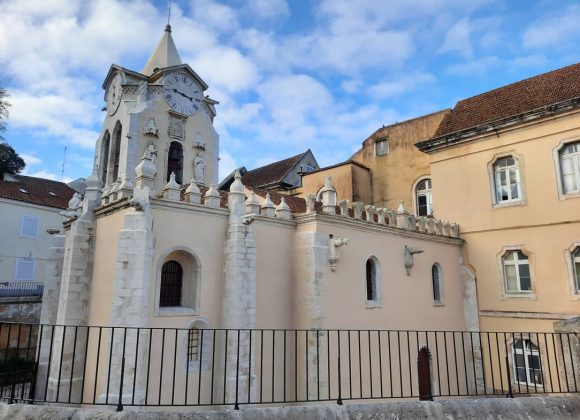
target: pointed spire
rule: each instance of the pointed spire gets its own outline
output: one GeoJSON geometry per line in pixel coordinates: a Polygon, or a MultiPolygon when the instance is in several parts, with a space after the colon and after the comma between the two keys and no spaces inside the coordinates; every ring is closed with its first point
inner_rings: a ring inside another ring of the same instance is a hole
{"type": "Polygon", "coordinates": [[[156,69],[160,69],[172,66],[180,65],[182,63],[171,35],[171,27],[168,23],[165,28],[164,34],[149,58],[142,72],[144,74],[148,76],[152,75],[156,69]]]}

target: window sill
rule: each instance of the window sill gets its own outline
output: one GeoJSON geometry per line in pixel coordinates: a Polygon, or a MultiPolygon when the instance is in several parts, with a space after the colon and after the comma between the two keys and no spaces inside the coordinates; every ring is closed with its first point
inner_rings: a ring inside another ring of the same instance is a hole
{"type": "Polygon", "coordinates": [[[580,198],[580,192],[571,192],[569,193],[561,193],[559,194],[559,198],[560,200],[564,200],[571,199],[580,198]]]}
{"type": "Polygon", "coordinates": [[[366,309],[373,309],[382,308],[383,306],[383,305],[382,301],[368,301],[367,299],[366,304],[366,309]]]}
{"type": "Polygon", "coordinates": [[[517,201],[508,201],[496,202],[492,204],[492,208],[494,209],[498,209],[507,207],[526,206],[527,204],[527,200],[519,200],[517,201]]]}
{"type": "Polygon", "coordinates": [[[513,298],[518,299],[525,299],[536,300],[536,296],[534,292],[504,292],[502,298],[505,299],[513,298]]]}
{"type": "Polygon", "coordinates": [[[199,315],[199,311],[193,308],[187,307],[161,307],[156,309],[155,316],[163,317],[164,316],[192,316],[199,315]]]}
{"type": "Polygon", "coordinates": [[[440,301],[434,301],[433,304],[434,307],[441,307],[445,306],[444,302],[440,301]]]}

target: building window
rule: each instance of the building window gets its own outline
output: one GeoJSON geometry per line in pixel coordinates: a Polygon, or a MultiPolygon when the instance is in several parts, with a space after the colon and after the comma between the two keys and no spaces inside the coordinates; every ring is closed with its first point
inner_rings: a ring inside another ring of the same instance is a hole
{"type": "Polygon", "coordinates": [[[36,238],[38,233],[38,229],[39,221],[38,217],[22,215],[21,217],[20,230],[20,237],[27,238],[36,238]]]}
{"type": "Polygon", "coordinates": [[[379,156],[388,155],[390,150],[389,149],[389,140],[387,139],[380,139],[375,142],[375,152],[376,156],[379,156]]]}
{"type": "Polygon", "coordinates": [[[502,258],[503,265],[505,289],[507,293],[532,293],[530,270],[528,258],[529,257],[520,250],[507,251],[502,258]]]}
{"type": "Polygon", "coordinates": [[[175,179],[177,183],[182,184],[183,178],[183,149],[180,143],[174,141],[171,142],[168,154],[167,175],[167,181],[169,181],[171,173],[175,173],[175,179]]]}
{"type": "Polygon", "coordinates": [[[161,273],[160,296],[159,307],[172,307],[181,306],[183,279],[183,270],[181,265],[175,261],[168,261],[163,264],[161,273]]]}
{"type": "Polygon", "coordinates": [[[108,170],[109,182],[113,183],[118,179],[119,175],[119,163],[120,159],[121,139],[122,126],[118,121],[114,129],[112,141],[109,153],[108,170]]]}
{"type": "Polygon", "coordinates": [[[559,152],[560,167],[561,173],[563,190],[564,194],[580,192],[580,142],[576,142],[564,146],[559,152]]]}
{"type": "Polygon", "coordinates": [[[366,293],[367,301],[374,302],[378,302],[378,288],[377,290],[378,265],[377,261],[373,258],[369,258],[366,263],[366,293]]]}
{"type": "Polygon", "coordinates": [[[16,258],[15,271],[14,275],[14,279],[18,281],[34,281],[35,277],[35,263],[34,259],[30,258],[16,258]]]}
{"type": "Polygon", "coordinates": [[[535,386],[543,384],[542,377],[542,369],[539,349],[529,339],[519,339],[514,341],[512,348],[513,354],[514,377],[516,382],[535,386]]]}
{"type": "Polygon", "coordinates": [[[509,156],[497,160],[493,166],[495,178],[495,191],[497,204],[498,203],[521,201],[521,190],[520,175],[518,161],[513,156],[509,156]]]}
{"type": "Polygon", "coordinates": [[[197,328],[191,328],[188,332],[188,361],[190,362],[198,360],[200,351],[200,330],[197,328]]]}
{"type": "Polygon", "coordinates": [[[432,269],[432,281],[433,299],[434,303],[438,304],[442,303],[441,278],[441,270],[439,264],[433,264],[432,269]]]}
{"type": "Polygon", "coordinates": [[[101,148],[101,183],[103,186],[107,183],[108,163],[110,143],[110,136],[109,131],[106,131],[103,137],[101,148]]]}
{"type": "Polygon", "coordinates": [[[572,257],[572,261],[574,281],[575,293],[580,293],[580,247],[577,247],[571,255],[572,257]]]}
{"type": "Polygon", "coordinates": [[[416,191],[416,202],[417,216],[425,216],[433,214],[432,201],[432,186],[431,179],[424,179],[417,184],[416,191]]]}

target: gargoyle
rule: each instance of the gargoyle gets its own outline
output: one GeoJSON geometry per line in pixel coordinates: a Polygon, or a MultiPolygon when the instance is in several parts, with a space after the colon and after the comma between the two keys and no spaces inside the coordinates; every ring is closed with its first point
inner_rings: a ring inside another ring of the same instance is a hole
{"type": "Polygon", "coordinates": [[[423,253],[424,251],[420,249],[416,248],[412,248],[405,245],[404,252],[404,264],[406,271],[406,272],[409,277],[411,273],[411,269],[414,265],[414,259],[413,255],[423,253]]]}
{"type": "Polygon", "coordinates": [[[335,271],[338,262],[340,258],[338,254],[337,248],[349,244],[349,238],[333,238],[333,235],[330,235],[329,244],[329,258],[328,258],[330,265],[331,271],[335,271]]]}

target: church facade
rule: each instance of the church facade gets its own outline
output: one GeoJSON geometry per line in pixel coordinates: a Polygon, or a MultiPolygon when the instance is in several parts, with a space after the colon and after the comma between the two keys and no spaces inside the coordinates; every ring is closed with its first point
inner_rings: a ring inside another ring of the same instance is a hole
{"type": "MultiPolygon", "coordinates": [[[[42,324],[144,328],[176,328],[194,331],[215,328],[238,329],[272,328],[283,329],[392,329],[479,331],[474,277],[463,261],[463,242],[458,224],[431,218],[417,218],[401,204],[391,209],[341,200],[329,176],[317,197],[299,198],[245,188],[238,173],[227,192],[217,190],[219,138],[213,126],[217,102],[204,95],[207,85],[187,64],[182,64],[168,28],[142,72],[135,72],[113,64],[105,80],[106,117],[96,146],[94,168],[83,199],[70,203],[63,232],[53,235],[50,273],[56,273],[46,282],[41,319],[42,324]]],[[[41,360],[39,369],[49,369],[50,378],[71,377],[69,386],[77,392],[85,392],[70,369],[100,355],[79,348],[69,349],[66,339],[56,337],[51,352],[61,354],[59,363],[41,360]]],[[[135,343],[112,339],[108,375],[119,375],[121,361],[116,356],[135,343]]],[[[138,353],[132,366],[123,360],[123,372],[136,375],[138,353]]],[[[252,375],[251,361],[241,368],[246,376],[252,375]]],[[[141,396],[139,383],[129,392],[141,396]]],[[[184,340],[184,358],[191,355],[184,340]]],[[[238,342],[253,340],[243,335],[238,342]]],[[[150,347],[149,358],[158,350],[150,347]]],[[[99,396],[110,392],[100,388],[99,396]]],[[[99,372],[86,373],[98,377],[99,372]]]]}

